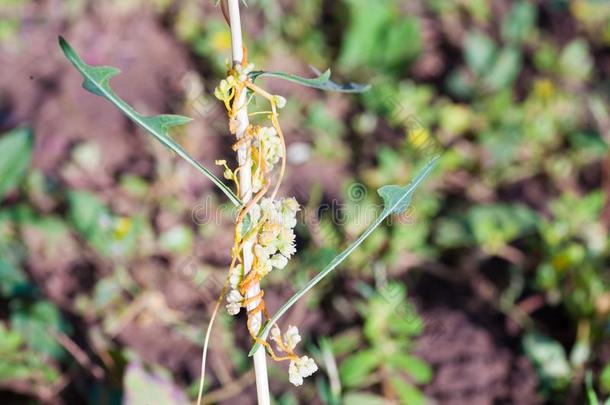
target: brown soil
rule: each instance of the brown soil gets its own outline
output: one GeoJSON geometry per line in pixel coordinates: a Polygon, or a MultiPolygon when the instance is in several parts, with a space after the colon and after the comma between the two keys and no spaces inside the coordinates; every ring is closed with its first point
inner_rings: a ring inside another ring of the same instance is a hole
{"type": "Polygon", "coordinates": [[[467,288],[449,284],[436,278],[427,276],[421,279],[412,293],[419,304],[419,311],[426,325],[425,330],[418,343],[418,353],[434,367],[434,380],[425,390],[426,394],[437,400],[439,404],[460,405],[521,404],[525,405],[542,403],[536,393],[538,382],[537,376],[530,361],[520,353],[518,340],[507,334],[503,317],[491,310],[467,288]]]}

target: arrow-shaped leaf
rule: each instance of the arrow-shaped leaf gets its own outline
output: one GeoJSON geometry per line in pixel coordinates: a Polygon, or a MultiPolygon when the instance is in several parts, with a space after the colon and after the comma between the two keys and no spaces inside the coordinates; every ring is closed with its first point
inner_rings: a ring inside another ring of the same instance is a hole
{"type": "Polygon", "coordinates": [[[215,175],[192,157],[170,136],[168,131],[172,127],[186,124],[192,120],[187,117],[176,115],[168,115],[146,116],[140,114],[118,96],[112,89],[109,82],[111,78],[119,74],[120,70],[114,67],[98,66],[92,66],[85,63],[63,37],[59,37],[59,44],[66,57],[84,77],[83,88],[92,93],[108,100],[112,103],[131,120],[151,134],[159,141],[193,166],[210,180],[237,206],[241,205],[239,198],[215,175]]]}
{"type": "MultiPolygon", "coordinates": [[[[264,329],[259,333],[259,337],[265,341],[271,328],[278,320],[282,316],[302,297],[317,284],[334,270],[391,214],[399,214],[405,211],[411,202],[412,196],[418,187],[431,172],[435,166],[439,157],[437,156],[432,159],[418,174],[409,185],[403,187],[392,185],[381,187],[378,191],[384,202],[384,209],[377,219],[372,223],[366,229],[352,244],[336,257],[304,287],[290,298],[265,325],[264,329]]],[[[258,349],[260,345],[257,342],[250,351],[249,356],[252,356],[258,349]]]]}
{"type": "Polygon", "coordinates": [[[330,80],[331,74],[331,70],[329,69],[322,73],[313,68],[312,68],[319,77],[313,78],[304,78],[299,76],[281,72],[253,71],[249,75],[253,81],[260,77],[270,77],[277,78],[305,86],[327,91],[343,92],[348,93],[359,93],[364,92],[370,89],[370,85],[364,85],[355,83],[343,84],[339,84],[330,80]]]}

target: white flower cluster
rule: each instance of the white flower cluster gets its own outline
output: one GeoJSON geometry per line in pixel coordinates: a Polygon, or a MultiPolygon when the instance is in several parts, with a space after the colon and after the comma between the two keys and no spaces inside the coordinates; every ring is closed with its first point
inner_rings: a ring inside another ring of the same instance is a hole
{"type": "MultiPolygon", "coordinates": [[[[275,201],[269,198],[263,198],[260,203],[253,206],[250,211],[250,220],[259,230],[255,237],[253,250],[256,260],[254,270],[263,277],[274,269],[283,269],[292,255],[296,252],[294,228],[297,222],[296,215],[300,208],[295,198],[287,198],[275,201]]],[[[243,279],[243,264],[234,267],[230,276],[231,290],[227,296],[227,311],[232,315],[236,315],[243,305],[244,298],[239,291],[240,283],[243,279]]]]}
{"type": "Polygon", "coordinates": [[[258,153],[265,157],[265,170],[254,174],[253,181],[253,192],[256,193],[263,188],[264,175],[269,172],[271,172],[283,155],[283,148],[281,140],[276,130],[272,127],[257,127],[254,139],[253,146],[258,149],[258,153]]]}
{"type": "Polygon", "coordinates": [[[226,305],[227,310],[230,315],[237,315],[241,309],[244,298],[241,294],[237,289],[233,289],[227,296],[227,307],[226,305]]]}
{"type": "Polygon", "coordinates": [[[297,222],[296,215],[299,210],[299,205],[295,198],[287,198],[275,201],[269,198],[263,198],[260,203],[254,206],[250,212],[251,219],[252,223],[257,223],[260,227],[254,247],[254,252],[256,259],[256,270],[263,276],[267,274],[275,268],[282,269],[287,265],[289,259],[296,251],[294,243],[295,239],[294,228],[297,222]]]}
{"type": "Polygon", "coordinates": [[[279,161],[283,153],[282,148],[281,140],[274,127],[261,127],[255,138],[254,145],[264,153],[265,159],[268,167],[268,171],[271,171],[273,166],[279,161]]]}
{"type": "Polygon", "coordinates": [[[291,360],[289,367],[289,380],[293,385],[298,386],[302,385],[303,379],[310,376],[318,370],[317,366],[313,359],[307,356],[303,356],[295,360],[291,360]]]}
{"type": "Polygon", "coordinates": [[[227,303],[226,307],[229,314],[232,315],[237,315],[243,305],[244,298],[239,290],[239,285],[243,277],[243,266],[244,265],[240,264],[232,268],[231,273],[229,277],[229,282],[231,290],[227,296],[227,303]]]}
{"type": "Polygon", "coordinates": [[[240,65],[236,65],[233,73],[229,75],[226,79],[221,80],[220,84],[215,88],[214,95],[216,98],[228,104],[233,95],[233,91],[238,83],[242,83],[248,80],[248,76],[254,68],[254,64],[248,64],[245,68],[240,65]]]}
{"type": "MultiPolygon", "coordinates": [[[[295,359],[291,360],[289,366],[289,381],[296,386],[302,385],[303,379],[310,376],[317,371],[318,367],[313,359],[306,356],[299,357],[295,356],[295,359]]],[[[301,340],[297,326],[290,325],[282,338],[279,328],[276,326],[271,330],[272,338],[276,343],[279,349],[290,355],[294,355],[294,349],[301,340]]]]}

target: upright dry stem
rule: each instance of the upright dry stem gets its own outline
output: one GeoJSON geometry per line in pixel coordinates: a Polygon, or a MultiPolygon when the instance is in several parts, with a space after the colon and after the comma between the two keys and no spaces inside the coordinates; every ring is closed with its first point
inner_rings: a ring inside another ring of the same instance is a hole
{"type": "MultiPolygon", "coordinates": [[[[241,64],[244,57],[240,15],[239,0],[228,0],[228,8],[231,31],[233,66],[241,64]]],[[[239,168],[239,186],[241,193],[240,197],[243,203],[247,204],[252,198],[252,184],[250,164],[249,142],[244,142],[237,151],[239,168]]],[[[262,346],[253,356],[256,379],[258,401],[259,405],[269,405],[270,401],[265,350],[262,346]]],[[[236,104],[238,108],[236,118],[238,127],[236,135],[238,139],[244,137],[249,124],[249,118],[247,108],[247,92],[242,90],[236,104]]],[[[253,262],[252,242],[245,242],[242,247],[244,275],[251,271],[253,262]]],[[[260,291],[260,287],[257,282],[249,288],[246,294],[246,299],[258,296],[260,291]]],[[[259,305],[259,300],[254,300],[247,305],[248,312],[253,310],[259,305]]],[[[255,317],[253,324],[262,325],[262,314],[259,312],[255,317]]]]}

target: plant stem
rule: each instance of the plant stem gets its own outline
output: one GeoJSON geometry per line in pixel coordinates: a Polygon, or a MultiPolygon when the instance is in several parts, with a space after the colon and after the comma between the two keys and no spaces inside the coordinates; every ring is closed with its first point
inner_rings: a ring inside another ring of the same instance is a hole
{"type": "MultiPolygon", "coordinates": [[[[241,64],[244,56],[239,3],[240,0],[228,0],[228,8],[231,32],[233,65],[241,64]]],[[[253,354],[257,391],[258,405],[270,405],[270,399],[268,381],[265,349],[262,347],[253,354]]],[[[238,165],[244,169],[239,171],[239,180],[241,193],[240,197],[244,205],[251,201],[252,194],[249,145],[246,141],[238,150],[238,165]]],[[[237,102],[238,109],[236,118],[238,123],[236,135],[238,139],[242,138],[249,125],[249,117],[247,109],[247,94],[245,90],[240,94],[240,98],[237,102]]],[[[244,271],[245,275],[251,270],[253,262],[252,243],[244,243],[242,252],[244,271]]],[[[252,286],[246,293],[246,298],[255,296],[261,291],[258,283],[252,286]]],[[[262,314],[258,313],[252,325],[262,325],[262,314]]],[[[248,305],[247,310],[250,311],[257,307],[259,301],[254,301],[248,305]]]]}

